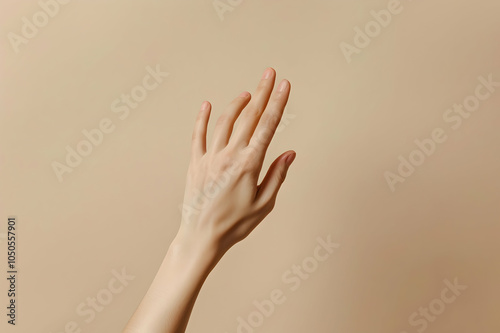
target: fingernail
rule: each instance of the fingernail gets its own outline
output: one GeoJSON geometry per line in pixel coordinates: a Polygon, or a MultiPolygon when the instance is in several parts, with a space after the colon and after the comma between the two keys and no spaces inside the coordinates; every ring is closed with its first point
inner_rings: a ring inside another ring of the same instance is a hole
{"type": "Polygon", "coordinates": [[[241,97],[248,97],[249,95],[249,93],[245,91],[243,92],[238,96],[241,97]]]}
{"type": "Polygon", "coordinates": [[[286,157],[285,163],[288,168],[292,163],[294,160],[296,156],[296,153],[295,152],[291,154],[286,157]]]}
{"type": "Polygon", "coordinates": [[[267,79],[271,77],[272,73],[272,70],[273,69],[269,68],[265,70],[263,74],[262,79],[267,79]]]}
{"type": "Polygon", "coordinates": [[[278,87],[278,91],[281,92],[285,91],[285,89],[286,89],[288,85],[288,81],[286,80],[282,80],[278,87]]]}
{"type": "Polygon", "coordinates": [[[204,110],[208,109],[209,105],[208,101],[204,101],[202,104],[201,109],[204,110]]]}

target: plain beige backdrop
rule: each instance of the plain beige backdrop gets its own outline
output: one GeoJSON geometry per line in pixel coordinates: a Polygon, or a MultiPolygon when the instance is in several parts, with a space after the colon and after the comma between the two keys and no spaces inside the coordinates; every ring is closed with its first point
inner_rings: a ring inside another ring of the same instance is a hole
{"type": "MultiPolygon", "coordinates": [[[[411,315],[432,305],[439,314],[427,322],[425,332],[500,332],[500,284],[500,149],[500,88],[490,94],[457,130],[442,118],[445,111],[474,94],[480,76],[500,81],[500,3],[496,0],[401,0],[402,11],[348,62],[341,49],[342,42],[354,44],[355,30],[374,20],[371,11],[386,10],[389,1],[328,1],[222,0],[218,3],[231,7],[220,16],[212,1],[74,1],[59,5],[45,23],[40,2],[2,0],[0,48],[1,220],[0,233],[5,236],[8,215],[18,216],[18,325],[6,325],[7,281],[0,283],[2,332],[60,333],[73,321],[82,332],[120,332],[144,295],[178,227],[193,124],[203,99],[214,105],[210,128],[232,98],[244,90],[253,92],[264,69],[270,65],[293,85],[284,120],[267,153],[264,169],[281,153],[292,148],[297,154],[274,210],[248,238],[233,248],[210,275],[198,297],[187,332],[237,333],[238,317],[259,319],[254,301],[262,302],[277,288],[287,297],[253,332],[414,333],[424,326],[409,323],[411,315]],[[448,138],[392,192],[383,174],[397,172],[400,155],[406,159],[417,147],[414,141],[428,139],[435,128],[442,128],[448,138]],[[65,163],[67,145],[74,149],[85,137],[81,131],[94,129],[107,117],[115,128],[59,182],[52,163],[65,163]],[[329,236],[340,246],[313,270],[295,291],[282,277],[288,270],[314,255],[317,239],[329,236]],[[148,67],[170,73],[122,120],[112,109],[112,102],[141,85],[148,67]],[[446,279],[468,286],[450,305],[440,301],[446,279]],[[124,270],[132,278],[119,292],[109,293],[109,282],[117,288],[112,272],[124,270]],[[79,314],[89,299],[98,297],[106,304],[92,316],[79,314]],[[24,25],[36,18],[41,26],[20,44],[24,25]]],[[[0,237],[2,270],[6,272],[6,241],[0,237]]]]}

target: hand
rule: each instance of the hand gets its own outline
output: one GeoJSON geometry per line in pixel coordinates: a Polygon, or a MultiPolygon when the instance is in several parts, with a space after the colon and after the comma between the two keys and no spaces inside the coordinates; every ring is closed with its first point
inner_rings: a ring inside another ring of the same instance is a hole
{"type": "Polygon", "coordinates": [[[152,283],[141,303],[125,328],[126,333],[146,332],[155,333],[184,333],[197,296],[207,276],[226,251],[249,234],[273,209],[279,189],[296,154],[292,151],[288,151],[279,156],[271,165],[261,184],[257,185],[265,154],[282,116],[290,91],[290,83],[284,79],[273,93],[276,72],[270,67],[265,72],[253,99],[248,92],[244,92],[232,102],[217,122],[210,148],[206,149],[206,135],[211,106],[208,102],[204,102],[197,118],[192,140],[192,153],[187,175],[182,218],[178,233],[172,242],[152,283]],[[240,122],[233,134],[233,127],[238,117],[240,122]]]}
{"type": "Polygon", "coordinates": [[[279,189],[285,179],[288,168],[296,156],[295,151],[288,151],[280,155],[271,165],[261,184],[257,184],[266,152],[284,111],[290,92],[290,83],[286,80],[282,81],[273,92],[276,74],[272,68],[267,68],[253,97],[247,92],[243,92],[231,102],[224,113],[218,118],[211,143],[207,150],[206,136],[211,107],[210,102],[204,101],[198,115],[192,137],[191,159],[188,170],[184,198],[182,219],[176,241],[210,245],[219,258],[232,246],[246,237],[273,209],[279,189]],[[238,118],[240,122],[233,133],[234,124],[238,118]]]}

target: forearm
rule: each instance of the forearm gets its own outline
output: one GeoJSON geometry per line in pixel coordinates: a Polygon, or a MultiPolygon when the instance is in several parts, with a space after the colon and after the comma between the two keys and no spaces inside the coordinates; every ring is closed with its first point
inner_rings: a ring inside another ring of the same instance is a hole
{"type": "Polygon", "coordinates": [[[141,303],[125,328],[124,333],[184,333],[197,296],[206,278],[219,259],[215,254],[215,248],[210,244],[193,239],[187,239],[178,235],[171,244],[165,257],[151,285],[141,303]]]}

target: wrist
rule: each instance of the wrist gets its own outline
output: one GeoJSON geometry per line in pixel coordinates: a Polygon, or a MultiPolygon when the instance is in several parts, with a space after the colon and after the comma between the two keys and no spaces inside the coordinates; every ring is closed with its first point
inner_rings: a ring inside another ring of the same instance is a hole
{"type": "Polygon", "coordinates": [[[188,266],[192,266],[210,271],[216,264],[222,256],[219,252],[216,242],[210,240],[205,237],[199,237],[181,228],[176,235],[169,247],[167,255],[169,255],[173,260],[181,262],[188,266]]]}

